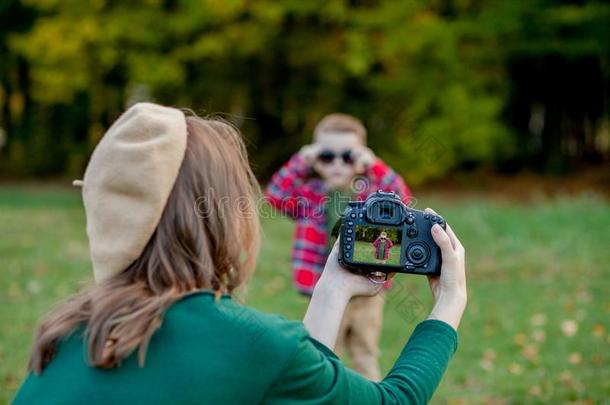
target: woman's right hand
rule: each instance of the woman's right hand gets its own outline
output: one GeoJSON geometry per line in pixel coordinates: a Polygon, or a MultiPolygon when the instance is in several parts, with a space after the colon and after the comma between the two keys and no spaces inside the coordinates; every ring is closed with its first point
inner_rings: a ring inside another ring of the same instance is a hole
{"type": "MultiPolygon", "coordinates": [[[[442,259],[441,276],[428,276],[431,290],[435,300],[435,305],[428,319],[437,319],[447,323],[457,330],[465,308],[467,300],[467,294],[465,268],[465,249],[449,225],[447,223],[445,231],[441,226],[435,224],[432,228],[432,236],[435,241],[441,250],[442,259]]],[[[437,214],[432,210],[427,208],[426,212],[437,214]]]]}

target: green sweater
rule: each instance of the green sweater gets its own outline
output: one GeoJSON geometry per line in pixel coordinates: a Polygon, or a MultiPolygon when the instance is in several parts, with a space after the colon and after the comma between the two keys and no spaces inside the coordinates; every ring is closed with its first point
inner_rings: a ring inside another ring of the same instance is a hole
{"type": "Polygon", "coordinates": [[[457,345],[457,335],[449,325],[440,321],[428,320],[418,325],[387,377],[380,383],[369,381],[343,365],[331,350],[309,336],[301,323],[262,313],[240,305],[228,297],[216,301],[211,293],[203,292],[189,296],[174,304],[167,312],[162,326],[151,339],[144,367],[138,367],[136,353],[127,358],[119,368],[103,369],[89,367],[86,360],[86,351],[82,338],[82,329],[63,340],[55,357],[39,376],[30,373],[15,397],[14,404],[151,404],[155,403],[188,404],[192,403],[233,404],[265,403],[269,404],[376,403],[422,404],[430,400],[457,345]]]}

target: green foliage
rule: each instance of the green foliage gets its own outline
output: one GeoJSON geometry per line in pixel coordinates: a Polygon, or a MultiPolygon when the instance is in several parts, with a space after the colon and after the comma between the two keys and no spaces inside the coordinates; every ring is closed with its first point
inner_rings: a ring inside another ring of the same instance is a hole
{"type": "Polygon", "coordinates": [[[23,24],[4,24],[0,29],[0,57],[3,61],[0,91],[0,124],[8,135],[0,167],[15,174],[79,174],[90,151],[103,132],[130,102],[149,98],[164,104],[190,107],[199,113],[224,111],[240,126],[249,140],[258,174],[265,178],[302,143],[308,142],[315,122],[331,111],[343,111],[362,117],[370,131],[370,145],[412,183],[419,183],[465,165],[487,164],[519,153],[513,128],[503,117],[511,91],[507,63],[514,56],[556,54],[566,58],[593,57],[600,61],[604,78],[609,78],[609,56],[610,5],[592,1],[581,6],[548,0],[517,2],[454,0],[295,1],[143,0],[133,1],[11,0],[12,7],[0,10],[1,19],[23,24]]]}

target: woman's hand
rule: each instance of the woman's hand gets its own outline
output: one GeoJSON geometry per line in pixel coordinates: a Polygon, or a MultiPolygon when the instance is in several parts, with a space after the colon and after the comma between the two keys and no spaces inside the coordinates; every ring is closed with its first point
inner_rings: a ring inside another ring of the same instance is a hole
{"type": "MultiPolygon", "coordinates": [[[[461,243],[447,223],[445,231],[439,225],[435,224],[432,228],[432,236],[435,241],[441,250],[442,259],[441,276],[428,276],[429,283],[435,301],[435,305],[428,319],[437,319],[447,323],[457,330],[465,308],[467,300],[467,294],[465,270],[465,250],[461,243]]],[[[427,208],[426,211],[431,213],[436,214],[432,209],[427,208]]]]}
{"type": "Polygon", "coordinates": [[[338,260],[338,253],[339,245],[337,240],[328,258],[322,275],[315,288],[308,308],[303,321],[305,327],[312,337],[333,350],[345,309],[351,297],[358,295],[375,295],[381,291],[383,284],[374,283],[364,276],[353,274],[340,267],[338,260]]]}
{"type": "Polygon", "coordinates": [[[367,277],[349,272],[341,267],[338,260],[339,239],[337,239],[330,254],[329,254],[322,276],[315,287],[336,295],[338,294],[344,297],[348,300],[355,296],[371,296],[375,295],[381,291],[383,287],[383,280],[379,279],[380,283],[374,283],[367,277]]]}

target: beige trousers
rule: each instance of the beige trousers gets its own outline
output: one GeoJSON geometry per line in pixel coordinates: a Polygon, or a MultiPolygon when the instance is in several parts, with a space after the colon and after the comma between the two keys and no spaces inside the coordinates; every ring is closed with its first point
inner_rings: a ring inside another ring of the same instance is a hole
{"type": "Polygon", "coordinates": [[[365,377],[374,381],[381,381],[381,375],[378,361],[379,353],[379,341],[382,327],[384,300],[384,293],[371,297],[353,297],[346,308],[339,332],[336,348],[336,352],[345,351],[350,355],[352,368],[365,377]]]}

